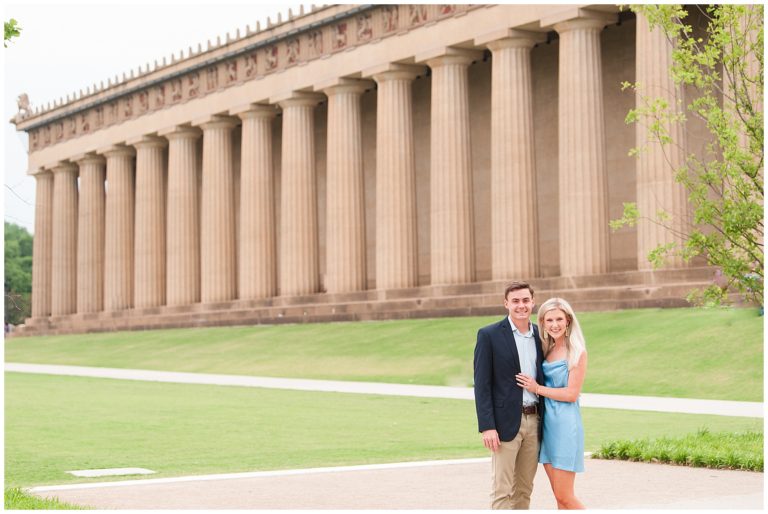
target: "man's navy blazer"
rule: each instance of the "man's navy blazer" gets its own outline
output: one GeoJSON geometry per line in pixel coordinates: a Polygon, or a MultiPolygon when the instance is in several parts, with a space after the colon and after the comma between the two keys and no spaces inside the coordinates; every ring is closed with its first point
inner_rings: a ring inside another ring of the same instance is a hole
{"type": "MultiPolygon", "coordinates": [[[[479,432],[491,429],[497,430],[501,441],[510,441],[515,438],[520,428],[522,413],[523,389],[517,385],[515,377],[521,370],[518,352],[509,319],[505,318],[500,321],[482,328],[478,331],[474,357],[474,390],[479,432]]],[[[537,325],[533,324],[533,329],[537,355],[537,382],[543,385],[543,373],[542,364],[544,359],[537,325]]],[[[539,426],[539,440],[542,434],[544,405],[542,397],[538,405],[541,422],[539,426]]]]}

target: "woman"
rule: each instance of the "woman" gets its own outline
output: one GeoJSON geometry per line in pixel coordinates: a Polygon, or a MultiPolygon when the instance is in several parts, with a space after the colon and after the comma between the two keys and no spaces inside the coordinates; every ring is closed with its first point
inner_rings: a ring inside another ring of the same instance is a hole
{"type": "Polygon", "coordinates": [[[521,373],[516,376],[518,385],[544,398],[543,439],[541,443],[539,462],[543,464],[558,504],[558,509],[585,509],[574,493],[575,472],[583,472],[584,436],[578,401],[587,366],[587,354],[583,335],[573,310],[567,302],[560,298],[552,298],[543,303],[538,312],[538,325],[543,328],[541,340],[545,359],[543,366],[545,387],[538,385],[534,379],[521,373]]]}

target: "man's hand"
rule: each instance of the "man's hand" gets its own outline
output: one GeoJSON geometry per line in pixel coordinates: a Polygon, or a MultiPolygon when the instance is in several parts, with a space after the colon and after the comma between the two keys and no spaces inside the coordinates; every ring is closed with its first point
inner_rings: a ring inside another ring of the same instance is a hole
{"type": "Polygon", "coordinates": [[[483,442],[484,446],[491,451],[494,452],[498,451],[500,445],[500,441],[498,433],[495,429],[490,429],[482,432],[483,442]]]}

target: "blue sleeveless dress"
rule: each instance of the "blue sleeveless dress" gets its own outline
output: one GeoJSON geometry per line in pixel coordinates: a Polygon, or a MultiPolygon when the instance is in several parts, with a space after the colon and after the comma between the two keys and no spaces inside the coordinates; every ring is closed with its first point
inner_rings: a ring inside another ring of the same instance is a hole
{"type": "MultiPolygon", "coordinates": [[[[545,404],[543,426],[543,437],[540,448],[539,462],[543,464],[549,464],[558,469],[576,472],[584,472],[584,435],[578,400],[574,402],[563,402],[543,397],[545,404]]],[[[569,372],[566,359],[552,362],[543,361],[543,370],[546,387],[556,388],[567,387],[569,372]]]]}

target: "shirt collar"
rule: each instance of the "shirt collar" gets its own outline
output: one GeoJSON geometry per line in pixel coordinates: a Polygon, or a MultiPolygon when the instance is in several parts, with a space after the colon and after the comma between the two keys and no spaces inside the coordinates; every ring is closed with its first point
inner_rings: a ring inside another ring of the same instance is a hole
{"type": "Polygon", "coordinates": [[[517,328],[513,322],[510,316],[508,316],[508,320],[511,326],[513,333],[516,332],[523,337],[529,337],[529,338],[533,336],[533,328],[531,322],[529,321],[528,327],[528,331],[525,333],[521,333],[517,328]]]}

